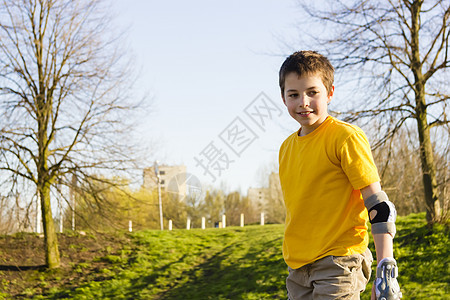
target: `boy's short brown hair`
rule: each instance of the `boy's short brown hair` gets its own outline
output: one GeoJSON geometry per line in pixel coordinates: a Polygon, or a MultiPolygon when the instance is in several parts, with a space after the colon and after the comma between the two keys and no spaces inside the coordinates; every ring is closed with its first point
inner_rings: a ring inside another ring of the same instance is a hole
{"type": "Polygon", "coordinates": [[[282,95],[284,95],[285,81],[286,76],[291,73],[296,73],[300,76],[307,75],[312,75],[318,73],[322,80],[324,85],[329,93],[331,92],[334,80],[334,68],[326,57],[314,51],[298,51],[289,56],[284,62],[281,67],[279,73],[279,83],[281,90],[282,95]]]}

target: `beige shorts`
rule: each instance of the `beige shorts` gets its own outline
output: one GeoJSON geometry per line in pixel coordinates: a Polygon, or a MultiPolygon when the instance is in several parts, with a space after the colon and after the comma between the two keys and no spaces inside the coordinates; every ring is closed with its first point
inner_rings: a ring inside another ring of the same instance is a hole
{"type": "Polygon", "coordinates": [[[293,269],[289,268],[289,274],[286,281],[289,300],[306,299],[360,299],[360,293],[364,291],[367,284],[370,278],[372,261],[373,261],[372,254],[368,248],[363,254],[358,254],[347,256],[328,256],[318,260],[313,263],[306,265],[298,269],[293,269]]]}

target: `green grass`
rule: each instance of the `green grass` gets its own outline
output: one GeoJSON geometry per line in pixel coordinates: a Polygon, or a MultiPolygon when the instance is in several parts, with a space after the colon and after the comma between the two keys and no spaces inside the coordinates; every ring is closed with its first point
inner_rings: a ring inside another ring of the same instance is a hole
{"type": "MultiPolygon", "coordinates": [[[[269,225],[267,226],[250,226],[245,228],[209,229],[205,230],[147,231],[138,232],[131,235],[132,240],[131,247],[124,248],[121,255],[108,255],[98,259],[114,266],[101,271],[106,275],[103,280],[82,283],[74,289],[55,290],[43,296],[36,296],[35,299],[242,299],[285,298],[284,283],[286,268],[280,254],[283,225],[269,225]]],[[[73,268],[78,271],[79,264],[73,268]]]]}
{"type": "MultiPolygon", "coordinates": [[[[24,292],[34,299],[234,299],[286,299],[285,284],[287,269],[281,255],[281,249],[284,225],[266,225],[204,230],[144,231],[126,234],[130,242],[122,245],[119,252],[106,251],[104,256],[95,258],[95,262],[103,265],[84,277],[83,281],[70,285],[60,285],[50,284],[58,275],[58,271],[36,271],[36,285],[42,284],[45,293],[39,295],[33,294],[33,289],[24,292]]],[[[449,299],[449,226],[440,225],[430,228],[426,227],[424,213],[399,218],[397,224],[398,233],[395,242],[395,255],[399,264],[399,280],[405,299],[449,299]]],[[[89,269],[89,263],[83,262],[72,265],[73,272],[83,272],[89,269]]],[[[370,283],[361,299],[370,299],[370,283]]],[[[373,242],[370,246],[373,252],[373,242]]]]}

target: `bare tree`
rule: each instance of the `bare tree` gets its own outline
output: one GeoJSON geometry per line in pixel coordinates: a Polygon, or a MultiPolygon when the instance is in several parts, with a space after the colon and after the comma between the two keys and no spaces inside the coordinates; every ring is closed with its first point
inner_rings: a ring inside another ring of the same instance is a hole
{"type": "Polygon", "coordinates": [[[224,212],[224,202],[226,197],[225,193],[221,190],[217,189],[211,189],[206,190],[205,196],[203,200],[202,207],[202,211],[206,218],[208,223],[214,224],[219,221],[221,217],[224,212]]]}
{"type": "Polygon", "coordinates": [[[45,242],[46,263],[49,268],[59,267],[60,259],[52,212],[51,194],[62,190],[56,186],[72,186],[71,178],[75,175],[78,181],[75,190],[80,194],[88,193],[97,201],[95,187],[112,182],[104,178],[122,177],[122,173],[133,169],[130,124],[131,114],[139,103],[129,97],[131,77],[128,61],[124,60],[123,50],[120,46],[120,35],[114,37],[110,22],[104,10],[106,4],[93,0],[2,0],[0,6],[0,160],[1,181],[0,191],[13,188],[16,180],[26,180],[35,185],[41,204],[45,242]]]}
{"type": "Polygon", "coordinates": [[[441,220],[441,213],[433,145],[433,132],[442,132],[448,141],[449,135],[449,77],[450,59],[449,54],[450,18],[450,2],[442,0],[429,1],[417,0],[390,0],[386,1],[368,0],[356,0],[352,1],[334,0],[317,2],[320,7],[316,7],[308,1],[301,1],[300,4],[307,16],[301,30],[303,44],[318,49],[329,57],[339,72],[348,75],[355,90],[355,83],[364,88],[363,96],[358,98],[361,94],[353,90],[352,99],[341,103],[340,107],[344,120],[353,121],[367,118],[373,121],[366,124],[377,124],[379,130],[378,141],[373,145],[378,146],[393,138],[401,127],[415,120],[416,126],[428,222],[432,223],[441,220]]]}
{"type": "Polygon", "coordinates": [[[225,197],[224,202],[224,214],[225,214],[227,218],[226,222],[228,227],[229,226],[238,226],[240,221],[240,215],[243,211],[242,210],[241,196],[240,193],[235,191],[230,193],[225,197]]]}

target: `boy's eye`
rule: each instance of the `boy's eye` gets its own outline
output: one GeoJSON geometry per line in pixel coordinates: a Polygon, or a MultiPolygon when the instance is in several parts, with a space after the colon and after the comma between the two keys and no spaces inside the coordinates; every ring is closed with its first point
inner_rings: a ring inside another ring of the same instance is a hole
{"type": "Polygon", "coordinates": [[[306,94],[308,94],[308,96],[313,96],[319,93],[317,92],[319,91],[310,91],[306,94]]]}
{"type": "Polygon", "coordinates": [[[289,94],[288,97],[291,98],[295,98],[299,95],[296,93],[292,93],[294,94],[289,94]]]}

